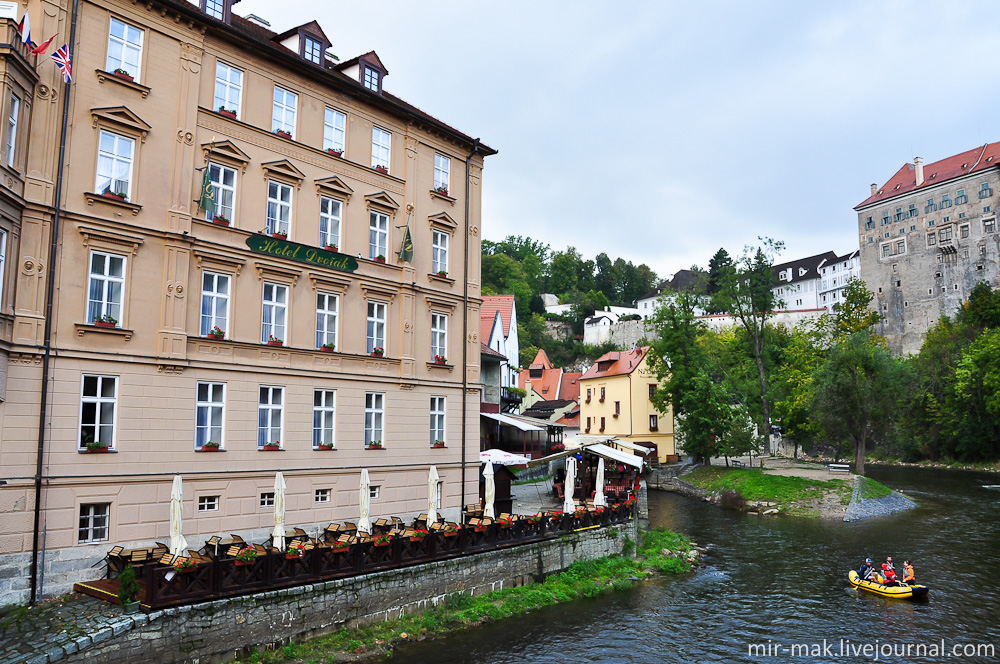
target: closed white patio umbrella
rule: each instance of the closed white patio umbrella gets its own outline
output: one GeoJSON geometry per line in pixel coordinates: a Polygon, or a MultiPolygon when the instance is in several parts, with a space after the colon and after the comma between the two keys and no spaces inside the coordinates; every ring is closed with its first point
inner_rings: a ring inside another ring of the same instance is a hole
{"type": "Polygon", "coordinates": [[[274,488],[274,528],[272,532],[272,544],[280,550],[284,550],[285,544],[285,493],[286,485],[281,472],[276,473],[274,488]]]}
{"type": "Polygon", "coordinates": [[[176,556],[182,554],[188,545],[182,533],[182,512],[183,502],[182,479],[180,475],[176,475],[173,481],[170,505],[170,553],[176,556]]]}
{"type": "Polygon", "coordinates": [[[437,521],[437,492],[439,480],[439,476],[435,466],[432,465],[429,472],[428,487],[427,528],[437,521]]]}
{"type": "Polygon", "coordinates": [[[594,500],[594,507],[605,507],[607,502],[604,492],[605,478],[605,471],[604,458],[599,459],[596,477],[596,490],[594,500]]]}
{"type": "Polygon", "coordinates": [[[565,485],[563,511],[567,513],[573,513],[575,510],[575,505],[573,497],[575,486],[577,460],[573,457],[567,457],[565,464],[566,468],[565,485]]]}
{"type": "Polygon", "coordinates": [[[358,525],[358,530],[363,531],[367,533],[371,533],[370,508],[370,482],[368,470],[362,468],[360,484],[360,517],[358,525]]]}
{"type": "Polygon", "coordinates": [[[485,480],[485,496],[484,517],[495,518],[494,503],[496,491],[493,464],[487,461],[483,473],[485,480]]]}

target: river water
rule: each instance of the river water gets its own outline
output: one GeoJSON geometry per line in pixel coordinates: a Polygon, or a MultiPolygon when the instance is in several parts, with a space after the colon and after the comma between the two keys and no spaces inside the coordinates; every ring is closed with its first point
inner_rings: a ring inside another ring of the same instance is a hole
{"type": "Polygon", "coordinates": [[[868,475],[918,500],[918,510],[856,523],[830,522],[802,518],[745,516],[674,494],[650,491],[649,508],[651,524],[686,533],[699,544],[711,546],[706,564],[692,573],[643,584],[635,590],[553,607],[519,618],[398,649],[394,660],[419,663],[694,662],[943,662],[1000,662],[1000,531],[996,514],[1000,508],[1000,474],[869,466],[868,475]],[[868,556],[878,563],[891,554],[899,570],[905,557],[915,564],[917,580],[931,588],[927,601],[891,600],[851,589],[846,574],[868,556]],[[942,646],[963,657],[920,656],[917,644],[942,646]],[[991,643],[995,654],[973,648],[991,643]]]}

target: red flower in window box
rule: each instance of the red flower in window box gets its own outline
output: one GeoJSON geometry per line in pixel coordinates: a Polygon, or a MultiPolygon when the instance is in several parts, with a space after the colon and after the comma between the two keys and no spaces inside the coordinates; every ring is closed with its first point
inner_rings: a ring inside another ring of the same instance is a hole
{"type": "Polygon", "coordinates": [[[279,129],[273,131],[277,136],[288,139],[292,139],[292,133],[279,129]]]}
{"type": "Polygon", "coordinates": [[[218,113],[224,116],[228,117],[232,119],[237,119],[237,115],[235,110],[229,110],[222,106],[219,106],[218,113]]]}
{"type": "Polygon", "coordinates": [[[325,250],[336,252],[338,251],[338,246],[333,244],[328,244],[324,246],[325,250]]]}
{"type": "Polygon", "coordinates": [[[383,165],[378,165],[374,167],[377,172],[384,174],[388,174],[388,167],[383,165]]]}
{"type": "Polygon", "coordinates": [[[200,451],[207,452],[218,452],[221,448],[219,443],[214,441],[208,441],[203,444],[200,451]]]}
{"type": "Polygon", "coordinates": [[[321,443],[317,445],[317,449],[320,450],[326,451],[335,449],[333,445],[328,443],[321,443]]]}
{"type": "Polygon", "coordinates": [[[224,226],[230,226],[230,220],[222,215],[215,215],[213,218],[213,223],[224,226]]]}
{"type": "Polygon", "coordinates": [[[101,194],[105,197],[114,200],[123,201],[127,201],[127,194],[123,192],[113,192],[107,189],[101,194]]]}
{"type": "Polygon", "coordinates": [[[434,362],[437,364],[446,364],[447,362],[446,358],[444,356],[440,355],[435,355],[434,358],[434,362]]]}
{"type": "Polygon", "coordinates": [[[327,152],[333,156],[338,157],[342,157],[343,153],[343,150],[341,149],[327,148],[327,152]]]}
{"type": "Polygon", "coordinates": [[[117,327],[118,321],[117,319],[109,315],[97,316],[93,322],[95,326],[99,327],[112,329],[117,327]]]}
{"type": "Polygon", "coordinates": [[[374,262],[379,263],[385,264],[386,260],[385,256],[380,254],[373,259],[374,262]]]}
{"type": "Polygon", "coordinates": [[[287,231],[276,231],[271,233],[271,236],[278,239],[287,240],[288,235],[287,231]]]}
{"type": "Polygon", "coordinates": [[[269,338],[266,345],[273,346],[283,346],[283,340],[275,337],[273,335],[269,335],[269,338]]]}
{"type": "Polygon", "coordinates": [[[382,357],[384,354],[384,349],[380,347],[377,347],[373,348],[370,354],[373,357],[382,357]]]}
{"type": "Polygon", "coordinates": [[[268,451],[277,451],[281,450],[280,441],[265,443],[262,447],[263,450],[268,451]]]}
{"type": "Polygon", "coordinates": [[[130,81],[134,81],[133,76],[129,74],[126,70],[120,68],[116,68],[113,73],[117,77],[130,81]]]}
{"type": "Polygon", "coordinates": [[[334,344],[330,343],[325,343],[320,346],[319,350],[323,352],[334,352],[334,344]]]}

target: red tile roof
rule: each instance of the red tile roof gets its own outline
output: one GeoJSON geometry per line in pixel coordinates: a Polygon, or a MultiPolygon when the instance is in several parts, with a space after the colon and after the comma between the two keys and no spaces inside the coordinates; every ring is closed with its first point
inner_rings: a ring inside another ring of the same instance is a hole
{"type": "Polygon", "coordinates": [[[578,408],[567,413],[556,421],[557,424],[561,424],[571,428],[579,428],[580,424],[580,410],[578,408]]]}
{"type": "Polygon", "coordinates": [[[628,351],[612,351],[600,357],[583,375],[580,380],[584,380],[621,375],[628,375],[638,367],[650,347],[646,346],[628,351]],[[601,366],[610,361],[610,365],[601,370],[601,366]]]}
{"type": "Polygon", "coordinates": [[[911,163],[904,164],[895,175],[872,195],[857,205],[855,210],[887,201],[923,188],[930,187],[955,178],[996,167],[1000,164],[1000,143],[987,144],[938,161],[925,164],[923,168],[924,182],[917,188],[915,181],[915,165],[911,163]]]}
{"type": "Polygon", "coordinates": [[[514,295],[501,295],[499,296],[484,296],[481,306],[481,324],[482,338],[487,339],[492,327],[496,312],[499,311],[502,323],[502,331],[505,337],[509,336],[514,306],[514,295]]]}
{"type": "Polygon", "coordinates": [[[500,359],[507,361],[507,357],[501,353],[494,350],[484,343],[481,342],[481,355],[483,355],[500,359]]]}
{"type": "Polygon", "coordinates": [[[563,399],[579,401],[580,393],[580,388],[579,381],[583,374],[582,372],[567,372],[563,371],[561,378],[561,383],[559,391],[559,398],[563,399]]]}

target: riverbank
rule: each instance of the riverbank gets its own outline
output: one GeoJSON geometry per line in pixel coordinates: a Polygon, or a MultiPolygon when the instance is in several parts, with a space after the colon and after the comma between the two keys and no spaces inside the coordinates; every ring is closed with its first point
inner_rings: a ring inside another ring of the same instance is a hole
{"type": "Polygon", "coordinates": [[[543,582],[496,591],[473,597],[468,595],[452,596],[440,604],[420,614],[408,615],[363,627],[343,628],[327,635],[301,643],[290,643],[274,651],[253,653],[236,661],[272,664],[289,662],[350,661],[368,661],[390,656],[396,646],[409,641],[439,638],[451,633],[529,613],[543,607],[630,589],[642,580],[661,575],[686,573],[699,559],[702,551],[685,536],[667,530],[657,529],[644,532],[637,550],[634,543],[627,541],[622,554],[574,563],[566,571],[549,576],[543,582]]]}

